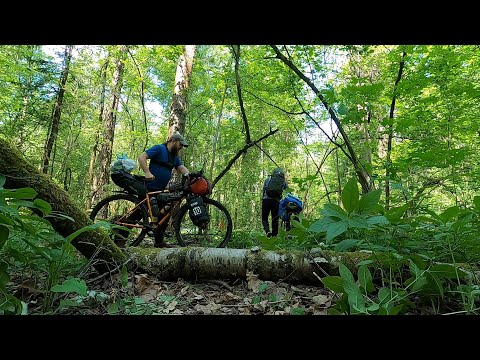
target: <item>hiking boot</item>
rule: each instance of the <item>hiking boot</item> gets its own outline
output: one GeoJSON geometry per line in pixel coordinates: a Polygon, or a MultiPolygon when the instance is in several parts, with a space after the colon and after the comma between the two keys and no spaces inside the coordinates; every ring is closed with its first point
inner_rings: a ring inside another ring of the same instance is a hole
{"type": "Polygon", "coordinates": [[[273,236],[274,235],[270,232],[269,232],[265,235],[269,238],[273,236]]]}
{"type": "Polygon", "coordinates": [[[156,248],[175,248],[176,246],[165,242],[161,242],[159,243],[155,243],[154,246],[156,248]]]}

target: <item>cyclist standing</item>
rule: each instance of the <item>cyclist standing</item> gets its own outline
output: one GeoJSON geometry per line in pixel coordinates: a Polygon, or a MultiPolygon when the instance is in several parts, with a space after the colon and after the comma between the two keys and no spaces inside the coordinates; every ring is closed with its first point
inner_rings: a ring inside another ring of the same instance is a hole
{"type": "MultiPolygon", "coordinates": [[[[182,174],[182,180],[187,179],[190,172],[184,165],[178,154],[181,149],[188,146],[188,144],[180,133],[176,132],[164,143],[153,146],[141,154],[138,158],[138,163],[145,174],[145,178],[148,191],[159,191],[165,189],[172,176],[172,169],[175,168],[178,172],[182,174]],[[147,160],[150,160],[149,164],[147,166],[147,160]]],[[[168,223],[167,221],[162,225],[157,227],[154,233],[155,243],[155,247],[175,247],[164,241],[164,233],[168,223]]]]}

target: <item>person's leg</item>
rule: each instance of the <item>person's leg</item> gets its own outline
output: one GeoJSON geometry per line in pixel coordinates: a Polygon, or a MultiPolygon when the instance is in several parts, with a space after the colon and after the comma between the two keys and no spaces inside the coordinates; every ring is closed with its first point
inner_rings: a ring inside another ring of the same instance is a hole
{"type": "Polygon", "coordinates": [[[272,236],[276,236],[278,234],[279,220],[279,213],[278,215],[279,209],[279,201],[272,200],[271,204],[272,220],[272,236]]]}
{"type": "Polygon", "coordinates": [[[164,241],[164,234],[166,229],[168,225],[168,220],[161,225],[158,226],[154,231],[154,238],[155,242],[154,246],[162,248],[165,247],[169,248],[174,246],[169,244],[164,241]]]}
{"type": "Polygon", "coordinates": [[[269,199],[262,199],[262,225],[264,230],[268,237],[269,231],[269,225],[268,218],[270,210],[269,201],[269,199]]]}
{"type": "Polygon", "coordinates": [[[286,231],[288,231],[292,228],[291,227],[290,217],[285,221],[285,225],[286,231]]]}

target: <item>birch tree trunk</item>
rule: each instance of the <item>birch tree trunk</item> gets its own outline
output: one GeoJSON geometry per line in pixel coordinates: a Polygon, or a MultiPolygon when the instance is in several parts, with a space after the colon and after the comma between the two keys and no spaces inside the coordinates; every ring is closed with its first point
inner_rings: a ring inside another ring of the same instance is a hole
{"type": "Polygon", "coordinates": [[[352,272],[356,274],[356,264],[370,256],[370,254],[357,252],[351,253],[340,253],[319,249],[313,249],[307,252],[296,251],[280,252],[260,250],[259,248],[246,249],[208,248],[191,247],[163,249],[144,249],[131,247],[127,250],[127,256],[132,257],[132,267],[139,267],[150,274],[161,280],[169,281],[175,281],[179,278],[192,280],[211,279],[245,279],[248,271],[257,274],[260,280],[283,281],[290,283],[315,284],[323,286],[318,277],[338,275],[338,267],[340,262],[344,263],[352,272]]]}
{"type": "Polygon", "coordinates": [[[192,72],[194,57],[196,50],[196,45],[186,45],[183,53],[180,57],[177,65],[172,103],[169,118],[169,127],[168,136],[170,137],[173,133],[178,132],[182,135],[184,133],[186,120],[187,108],[187,94],[188,92],[190,79],[192,72]]]}
{"type": "Polygon", "coordinates": [[[52,149],[57,137],[59,129],[61,114],[63,104],[63,100],[65,89],[65,84],[66,84],[69,72],[69,67],[72,55],[73,45],[67,45],[65,49],[64,58],[64,68],[61,76],[60,85],[57,96],[56,100],[51,124],[49,134],[46,141],[45,150],[43,156],[43,163],[40,171],[47,175],[49,166],[52,149]]]}

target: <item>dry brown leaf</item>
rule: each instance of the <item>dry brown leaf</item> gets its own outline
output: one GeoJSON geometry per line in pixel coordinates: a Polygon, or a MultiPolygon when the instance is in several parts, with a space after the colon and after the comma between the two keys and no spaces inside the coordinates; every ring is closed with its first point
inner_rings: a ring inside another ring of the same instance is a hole
{"type": "Polygon", "coordinates": [[[140,275],[135,275],[135,290],[140,294],[142,294],[145,290],[149,288],[152,283],[147,274],[138,274],[140,275]]]}
{"type": "Polygon", "coordinates": [[[177,301],[173,300],[168,304],[168,305],[166,309],[169,312],[175,309],[175,308],[178,303],[177,301]]]}
{"type": "Polygon", "coordinates": [[[258,275],[250,271],[247,271],[246,275],[247,281],[247,288],[251,290],[255,293],[258,293],[259,291],[259,286],[261,285],[262,281],[258,279],[258,275]]]}
{"type": "Polygon", "coordinates": [[[145,291],[138,297],[142,298],[145,302],[149,302],[156,299],[158,292],[158,290],[154,288],[150,288],[145,291]]]}
{"type": "Polygon", "coordinates": [[[184,287],[180,290],[180,295],[184,295],[187,291],[189,289],[189,285],[188,285],[184,287]]]}
{"type": "Polygon", "coordinates": [[[315,304],[322,306],[330,306],[326,304],[329,303],[330,303],[330,297],[322,294],[315,296],[312,299],[315,304]]]}
{"type": "Polygon", "coordinates": [[[194,300],[200,300],[204,298],[204,296],[197,294],[194,292],[193,291],[194,300]]]}

